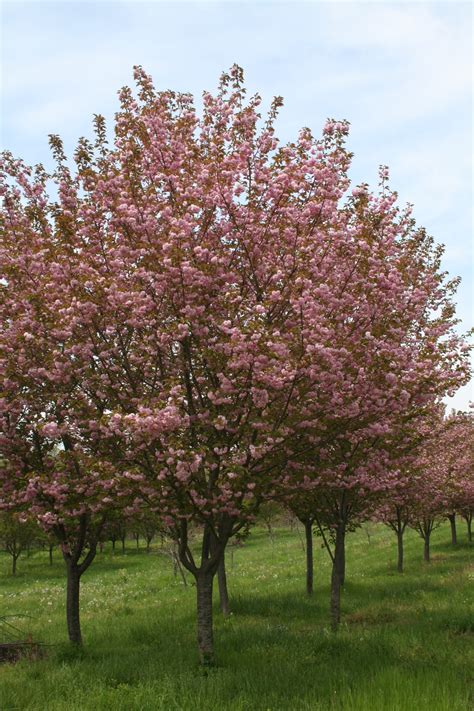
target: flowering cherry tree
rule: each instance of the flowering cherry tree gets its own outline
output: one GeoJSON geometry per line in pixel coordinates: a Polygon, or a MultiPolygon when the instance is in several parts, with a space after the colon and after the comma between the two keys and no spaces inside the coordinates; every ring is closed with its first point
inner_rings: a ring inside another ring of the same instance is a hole
{"type": "Polygon", "coordinates": [[[398,444],[397,455],[397,463],[399,470],[399,475],[387,495],[381,501],[374,514],[374,518],[382,522],[395,532],[397,539],[397,571],[402,574],[404,567],[404,536],[406,529],[411,523],[415,523],[419,514],[419,506],[420,494],[425,495],[430,489],[432,478],[432,472],[424,467],[423,457],[427,447],[437,440],[441,432],[444,414],[444,406],[438,403],[431,408],[427,408],[421,417],[408,419],[402,432],[403,436],[398,444]]]}
{"type": "Polygon", "coordinates": [[[21,521],[18,514],[15,512],[4,511],[0,513],[0,540],[4,549],[11,556],[12,566],[11,570],[12,575],[16,575],[18,558],[25,549],[28,550],[30,545],[34,540],[35,536],[38,532],[38,528],[30,522],[21,521]]]}
{"type": "Polygon", "coordinates": [[[289,465],[282,479],[282,486],[291,492],[292,480],[296,485],[295,498],[306,507],[302,493],[306,489],[319,508],[315,513],[334,539],[331,610],[334,627],[340,616],[340,588],[344,575],[344,543],[346,530],[370,516],[396,485],[402,475],[401,467],[410,438],[408,430],[446,394],[452,392],[468,378],[467,348],[452,329],[456,323],[452,300],[457,281],[447,282],[440,268],[441,250],[423,230],[416,228],[409,209],[402,212],[395,206],[396,195],[388,189],[386,169],[381,169],[380,195],[370,195],[364,186],[356,189],[341,217],[340,229],[345,238],[334,262],[334,272],[325,273],[324,284],[317,288],[318,301],[310,298],[315,279],[311,280],[303,306],[308,314],[304,335],[308,340],[307,351],[311,352],[307,373],[314,387],[304,400],[288,453],[289,465]],[[316,307],[318,311],[317,320],[310,316],[316,307]]]}
{"type": "MultiPolygon", "coordinates": [[[[259,128],[258,96],[246,102],[240,69],[234,67],[230,75],[223,76],[217,96],[204,95],[203,118],[197,119],[190,96],[155,91],[148,77],[138,69],[139,102],[125,89],[120,94],[122,108],[117,116],[115,149],[105,149],[103,131],[96,151],[85,143],[77,155],[79,170],[74,180],[64,167],[59,192],[61,217],[69,224],[70,264],[67,269],[67,319],[71,342],[82,346],[74,351],[75,367],[81,362],[81,388],[101,411],[85,425],[90,439],[108,453],[109,461],[140,489],[133,506],[146,505],[159,512],[178,540],[182,564],[195,576],[198,599],[198,640],[202,662],[212,661],[212,582],[228,539],[243,527],[261,500],[272,496],[273,477],[279,465],[289,425],[310,386],[300,362],[302,280],[297,278],[312,248],[313,233],[337,218],[337,204],[346,186],[347,154],[341,144],[346,125],[331,123],[320,143],[303,130],[297,143],[278,149],[272,126],[279,102],[275,101],[266,122],[259,128]],[[202,542],[199,558],[191,548],[187,531],[191,520],[201,526],[202,542]]],[[[318,249],[323,257],[324,245],[320,238],[318,249]]],[[[56,138],[58,159],[64,163],[56,138]]]]}
{"type": "Polygon", "coordinates": [[[412,488],[416,483],[414,477],[404,470],[403,475],[401,474],[396,484],[375,512],[374,519],[382,522],[392,530],[397,537],[397,569],[400,574],[404,569],[404,535],[410,521],[411,506],[413,499],[412,488]]]}
{"type": "Polygon", "coordinates": [[[460,411],[453,412],[445,418],[440,429],[439,437],[434,444],[438,452],[436,465],[441,468],[444,480],[443,485],[446,501],[446,515],[450,523],[452,544],[457,545],[456,515],[464,516],[468,524],[468,535],[470,522],[472,518],[474,475],[474,421],[473,414],[460,411]]]}
{"type": "Polygon", "coordinates": [[[2,163],[3,231],[0,252],[2,275],[0,286],[0,370],[3,378],[0,402],[0,438],[1,456],[0,477],[2,508],[14,510],[22,520],[33,518],[60,542],[67,573],[67,625],[70,640],[79,645],[82,640],[79,613],[80,578],[95,558],[97,543],[109,509],[120,508],[117,476],[111,464],[102,456],[96,444],[88,434],[89,421],[101,412],[87,394],[87,386],[81,378],[81,364],[77,356],[83,346],[73,338],[68,317],[67,281],[73,264],[69,259],[71,247],[67,240],[68,232],[62,229],[63,214],[55,217],[55,208],[46,194],[46,175],[40,167],[33,171],[6,154],[2,163]]]}
{"type": "MultiPolygon", "coordinates": [[[[39,436],[68,441],[64,456],[69,462],[67,492],[56,479],[46,494],[80,494],[86,467],[78,465],[78,453],[97,456],[139,490],[129,509],[145,504],[161,513],[178,540],[182,562],[195,577],[198,597],[198,638],[202,662],[212,661],[212,581],[229,537],[241,529],[263,496],[268,496],[290,410],[295,409],[304,390],[298,388],[299,308],[289,300],[310,233],[331,217],[345,186],[346,152],[339,146],[340,128],[335,125],[319,144],[304,130],[297,144],[278,149],[272,128],[279,102],[275,101],[266,122],[259,127],[258,96],[246,102],[240,69],[236,67],[221,80],[218,96],[205,95],[203,117],[198,120],[190,96],[155,91],[148,77],[138,68],[139,102],[125,89],[120,93],[121,111],[117,114],[115,148],[107,149],[103,124],[97,117],[97,146],[81,140],[76,156],[77,174],[71,175],[58,137],[51,138],[57,161],[58,202],[48,204],[43,175],[31,187],[23,167],[7,161],[6,174],[20,185],[11,192],[6,179],[9,243],[15,243],[20,222],[25,235],[13,251],[20,261],[32,238],[36,279],[24,296],[23,313],[7,323],[7,336],[35,350],[37,371],[32,374],[28,356],[23,359],[29,377],[54,383],[46,394],[28,381],[27,415],[40,419],[39,436]],[[203,536],[199,559],[189,546],[188,522],[198,522],[203,536]],[[65,392],[67,401],[56,413],[57,394],[65,392]],[[38,310],[31,309],[35,290],[42,301],[38,310]],[[24,207],[20,195],[26,196],[35,218],[24,207]]],[[[37,470],[43,465],[36,460],[29,472],[28,495],[34,500],[37,470]]],[[[5,289],[6,302],[20,297],[11,276],[5,289]]],[[[114,503],[112,495],[99,499],[105,507],[114,503]]],[[[48,509],[44,514],[52,525],[57,515],[48,509]]],[[[29,429],[28,450],[37,456],[29,429]]],[[[10,472],[7,484],[17,489],[14,475],[10,472]]],[[[10,264],[9,248],[3,258],[10,264]]],[[[13,408],[22,402],[11,398],[13,408]]],[[[116,484],[106,476],[106,486],[116,484]]]]}
{"type": "MultiPolygon", "coordinates": [[[[108,145],[104,119],[96,117],[96,142],[80,140],[72,173],[58,137],[50,139],[58,166],[54,177],[58,198],[48,202],[45,175],[27,181],[27,170],[7,159],[7,247],[2,253],[10,274],[2,291],[9,380],[3,427],[6,441],[26,448],[26,493],[36,504],[46,476],[55,507],[37,513],[56,525],[68,518],[104,516],[118,506],[131,517],[144,508],[157,513],[177,541],[181,562],[196,580],[199,655],[203,665],[213,662],[212,586],[228,540],[246,526],[262,501],[318,489],[324,494],[325,523],[335,535],[332,618],[337,621],[345,531],[365,511],[367,500],[389,489],[398,472],[391,464],[391,446],[403,418],[455,388],[467,375],[462,341],[453,333],[452,285],[439,272],[440,252],[423,230],[416,229],[409,211],[399,212],[382,170],[380,192],[376,197],[361,185],[346,199],[350,156],[344,145],[348,124],[329,120],[319,141],[305,128],[294,142],[280,147],[273,130],[281,99],[275,99],[265,120],[259,114],[260,96],[246,97],[241,69],[235,65],[221,80],[216,96],[205,92],[200,118],[189,95],[157,90],[143,70],[136,67],[137,96],[122,88],[113,146],[108,145]],[[15,397],[20,382],[13,375],[13,352],[22,355],[22,398],[15,397]],[[199,550],[188,536],[191,525],[202,533],[199,550]]],[[[10,446],[5,480],[13,495],[18,489],[16,446],[10,446]]]]}
{"type": "Polygon", "coordinates": [[[411,422],[405,434],[406,453],[404,459],[399,459],[402,472],[387,498],[381,502],[375,517],[391,528],[397,534],[398,548],[398,571],[403,572],[403,536],[407,526],[413,527],[424,540],[424,556],[426,561],[430,561],[430,536],[435,527],[440,524],[445,515],[450,521],[453,546],[457,543],[455,516],[472,507],[472,416],[464,412],[459,412],[446,416],[444,405],[439,405],[417,422],[411,422]]]}

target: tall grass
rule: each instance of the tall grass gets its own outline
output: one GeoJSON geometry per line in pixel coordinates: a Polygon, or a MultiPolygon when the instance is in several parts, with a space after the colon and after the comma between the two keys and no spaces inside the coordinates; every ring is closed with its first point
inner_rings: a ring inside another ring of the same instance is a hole
{"type": "Polygon", "coordinates": [[[370,526],[369,534],[363,529],[348,537],[347,580],[343,596],[343,622],[337,635],[329,632],[329,563],[325,550],[316,549],[314,598],[305,596],[304,553],[299,535],[285,528],[276,528],[274,543],[263,530],[254,530],[244,546],[228,556],[228,574],[233,614],[225,621],[215,605],[216,650],[219,666],[205,673],[198,668],[195,644],[195,588],[174,577],[170,564],[155,545],[151,554],[135,550],[131,542],[125,555],[105,550],[84,576],[82,588],[82,619],[85,649],[76,652],[65,642],[64,569],[58,554],[52,568],[41,551],[20,560],[17,578],[10,576],[7,556],[0,557],[0,614],[20,613],[32,616],[19,622],[24,630],[48,645],[45,658],[0,666],[0,710],[29,709],[37,711],[144,711],[201,710],[264,711],[335,710],[356,711],[473,711],[472,678],[474,667],[474,574],[470,568],[471,554],[462,529],[457,549],[449,544],[449,526],[443,526],[433,534],[433,561],[429,565],[422,562],[422,541],[412,532],[407,533],[405,574],[396,573],[396,540],[394,534],[380,526],[370,526]]]}

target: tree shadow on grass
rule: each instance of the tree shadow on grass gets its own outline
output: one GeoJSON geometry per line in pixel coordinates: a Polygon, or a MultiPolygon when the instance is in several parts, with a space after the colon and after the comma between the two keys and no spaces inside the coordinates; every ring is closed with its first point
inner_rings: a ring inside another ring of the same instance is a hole
{"type": "MultiPolygon", "coordinates": [[[[259,591],[249,595],[239,594],[231,597],[231,609],[235,615],[271,618],[277,616],[284,620],[304,620],[316,616],[322,621],[326,618],[329,608],[330,587],[326,586],[316,586],[312,597],[306,596],[303,589],[295,593],[277,593],[273,591],[263,592],[259,591]]],[[[417,592],[417,585],[408,577],[401,576],[385,582],[375,583],[370,579],[366,582],[355,581],[348,579],[342,594],[342,606],[350,602],[351,607],[362,606],[376,602],[383,602],[387,597],[391,600],[401,600],[412,599],[417,592]]],[[[434,580],[425,579],[421,588],[424,593],[436,593],[442,589],[442,585],[434,580]]]]}
{"type": "MultiPolygon", "coordinates": [[[[440,630],[449,629],[462,633],[471,629],[469,609],[465,608],[456,616],[449,607],[451,588],[434,579],[425,578],[420,584],[408,577],[400,576],[394,580],[383,583],[347,581],[341,600],[342,623],[354,627],[387,627],[399,628],[414,624],[440,630]],[[435,610],[431,604],[431,600],[436,600],[435,610]],[[450,618],[454,620],[450,626],[450,618]]],[[[256,593],[250,596],[238,595],[231,599],[232,618],[230,622],[223,622],[217,612],[216,619],[218,627],[235,626],[241,621],[244,625],[266,624],[269,630],[316,629],[320,631],[328,628],[330,623],[329,610],[329,587],[317,587],[313,597],[307,598],[302,591],[300,594],[256,593]]]]}
{"type": "MultiPolygon", "coordinates": [[[[334,692],[359,694],[374,680],[388,674],[400,679],[430,676],[431,684],[437,684],[443,661],[438,651],[423,643],[423,630],[419,628],[396,633],[388,628],[385,620],[376,617],[342,624],[337,635],[328,630],[328,590],[319,588],[311,601],[302,595],[268,593],[233,599],[233,616],[225,622],[215,606],[217,667],[205,675],[197,665],[194,610],[191,604],[185,609],[177,607],[172,616],[152,607],[136,612],[131,622],[123,618],[108,627],[102,623],[87,635],[86,648],[76,655],[64,646],[55,653],[60,666],[74,669],[78,689],[87,689],[88,680],[93,678],[95,684],[106,689],[134,688],[155,686],[166,688],[177,705],[169,708],[246,709],[257,711],[269,709],[322,709],[345,708],[333,705],[334,692]]],[[[457,655],[451,659],[449,673],[459,678],[461,687],[469,672],[457,655]]],[[[448,621],[445,614],[433,617],[431,625],[437,629],[448,621]]],[[[347,597],[354,597],[357,593],[353,585],[347,597]]],[[[365,608],[359,598],[356,605],[365,608]]],[[[362,595],[369,610],[368,599],[362,595]]]]}

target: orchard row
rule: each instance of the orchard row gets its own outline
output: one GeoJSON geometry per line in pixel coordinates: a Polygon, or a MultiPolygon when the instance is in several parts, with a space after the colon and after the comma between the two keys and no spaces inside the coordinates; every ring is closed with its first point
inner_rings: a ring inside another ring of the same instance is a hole
{"type": "Polygon", "coordinates": [[[199,654],[203,665],[213,662],[212,587],[229,542],[249,526],[263,505],[273,502],[291,509],[310,531],[316,525],[333,557],[331,612],[333,628],[338,625],[346,532],[375,515],[393,524],[401,543],[404,527],[413,520],[427,542],[436,516],[472,512],[472,417],[461,413],[445,418],[442,400],[469,380],[469,348],[457,331],[454,300],[457,283],[440,270],[442,250],[414,221],[410,208],[399,208],[384,167],[375,194],[365,184],[350,188],[346,122],[328,120],[319,139],[303,128],[294,142],[280,144],[273,128],[282,100],[275,98],[265,118],[259,112],[260,96],[246,97],[241,68],[235,66],[222,77],[216,95],[204,93],[199,116],[190,95],[157,90],[140,66],[135,69],[137,92],[122,88],[112,142],[102,116],[95,116],[95,140],[80,139],[73,161],[67,159],[59,136],[49,137],[57,168],[51,174],[4,153],[1,166],[2,218],[0,301],[0,426],[2,506],[25,520],[34,519],[60,543],[66,565],[68,629],[71,641],[80,645],[79,580],[93,560],[104,530],[112,521],[156,514],[176,544],[180,562],[196,579],[199,654]]]}

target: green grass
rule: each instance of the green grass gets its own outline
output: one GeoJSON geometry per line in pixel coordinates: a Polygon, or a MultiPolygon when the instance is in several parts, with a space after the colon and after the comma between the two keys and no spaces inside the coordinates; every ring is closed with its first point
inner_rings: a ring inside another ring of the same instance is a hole
{"type": "Polygon", "coordinates": [[[206,674],[198,668],[195,641],[195,587],[185,587],[155,545],[151,554],[135,551],[130,541],[126,554],[103,552],[82,579],[82,622],[86,648],[77,653],[65,641],[64,596],[64,571],[58,552],[53,567],[48,566],[46,552],[19,559],[17,579],[9,576],[7,555],[0,556],[0,614],[20,613],[32,616],[17,622],[24,630],[50,646],[44,659],[0,666],[0,710],[31,709],[37,711],[171,711],[175,710],[290,711],[311,710],[386,711],[473,711],[472,678],[474,667],[473,571],[464,528],[459,524],[460,545],[452,549],[447,525],[433,532],[432,564],[422,563],[422,541],[411,531],[406,536],[406,573],[397,575],[395,535],[381,526],[370,526],[370,544],[364,529],[348,537],[347,580],[343,598],[343,622],[337,635],[328,630],[329,564],[325,550],[316,549],[314,598],[307,600],[304,590],[304,555],[299,534],[278,527],[273,545],[264,530],[254,530],[245,546],[235,551],[233,565],[228,554],[228,573],[233,615],[225,621],[215,609],[215,637],[218,666],[206,674]]]}

